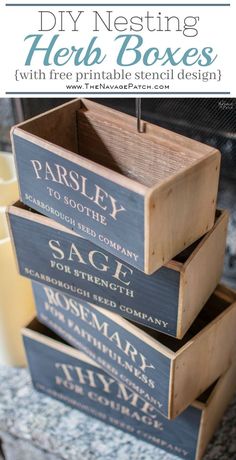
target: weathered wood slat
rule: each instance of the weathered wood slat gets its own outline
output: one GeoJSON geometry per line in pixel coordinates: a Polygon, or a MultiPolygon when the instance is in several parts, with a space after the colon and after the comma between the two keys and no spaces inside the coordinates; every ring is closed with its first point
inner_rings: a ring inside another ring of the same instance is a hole
{"type": "Polygon", "coordinates": [[[9,208],[9,217],[20,273],[34,280],[39,281],[60,289],[69,294],[81,297],[90,302],[115,312],[131,320],[178,338],[182,338],[204,304],[215,288],[220,278],[223,265],[228,216],[226,211],[217,213],[215,225],[207,235],[187,249],[175,259],[151,275],[146,275],[138,269],[124,263],[118,258],[96,246],[91,242],[71,232],[48,218],[31,211],[23,205],[18,204],[9,208]]]}
{"type": "Polygon", "coordinates": [[[12,139],[18,173],[22,202],[80,234],[82,224],[87,228],[86,238],[112,253],[115,256],[146,273],[151,274],[211,229],[214,223],[217,190],[219,177],[220,155],[217,150],[149,123],[145,123],[145,133],[141,134],[136,131],[135,118],[87,100],[76,100],[62,106],[14,127],[12,131],[12,139]],[[107,241],[113,242],[107,248],[107,241]],[[61,218],[62,213],[67,219],[61,218]],[[126,252],[121,250],[127,248],[126,252]]]}
{"type": "Polygon", "coordinates": [[[108,375],[93,361],[84,354],[67,345],[56,335],[36,320],[23,330],[23,337],[31,375],[35,388],[71,406],[133,435],[182,458],[187,458],[191,460],[200,460],[208,443],[236,389],[236,364],[232,365],[223,376],[198,399],[174,420],[168,420],[156,412],[150,404],[145,402],[134,392],[108,375]]]}
{"type": "Polygon", "coordinates": [[[137,326],[113,313],[67,295],[50,287],[37,283],[33,283],[37,314],[40,321],[45,324],[73,346],[83,351],[113,377],[133,390],[145,401],[150,403],[164,416],[171,419],[178,415],[227,370],[236,355],[236,338],[235,334],[236,314],[236,293],[219,286],[215,292],[207,302],[182,341],[142,326],[137,326]]]}

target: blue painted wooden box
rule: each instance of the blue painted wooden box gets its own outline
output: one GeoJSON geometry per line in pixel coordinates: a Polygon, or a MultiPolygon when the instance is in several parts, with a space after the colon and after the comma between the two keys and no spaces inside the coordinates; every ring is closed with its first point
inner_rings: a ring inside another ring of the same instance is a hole
{"type": "Polygon", "coordinates": [[[89,357],[97,362],[105,371],[137,393],[143,400],[150,403],[161,413],[166,417],[171,419],[177,416],[227,369],[236,353],[236,293],[221,286],[214,292],[189,330],[182,340],[177,339],[144,327],[138,327],[131,322],[113,313],[67,295],[50,287],[34,282],[33,287],[38,319],[73,346],[85,352],[89,357]]]}
{"type": "Polygon", "coordinates": [[[220,154],[216,149],[145,122],[145,134],[137,133],[135,118],[88,100],[75,100],[14,127],[12,131],[12,140],[17,168],[22,202],[80,234],[120,259],[146,273],[151,274],[208,231],[213,226],[214,221],[220,162],[220,154]]]}
{"type": "Polygon", "coordinates": [[[155,412],[149,403],[144,403],[137,394],[105,373],[98,365],[84,354],[64,343],[48,329],[35,319],[30,325],[23,330],[23,338],[33,383],[36,389],[90,415],[163,449],[170,453],[189,460],[200,460],[205,449],[229,402],[236,387],[236,365],[232,366],[222,377],[176,419],[171,421],[167,420],[161,415],[155,412]]]}
{"type": "Polygon", "coordinates": [[[90,302],[115,312],[133,321],[179,338],[183,337],[204,304],[215,288],[220,278],[223,265],[227,224],[227,212],[218,212],[213,229],[199,241],[152,275],[146,275],[137,269],[124,263],[119,259],[85,239],[71,232],[48,218],[31,211],[23,205],[18,204],[9,208],[9,217],[20,273],[30,278],[58,288],[69,294],[81,297],[90,302]]]}

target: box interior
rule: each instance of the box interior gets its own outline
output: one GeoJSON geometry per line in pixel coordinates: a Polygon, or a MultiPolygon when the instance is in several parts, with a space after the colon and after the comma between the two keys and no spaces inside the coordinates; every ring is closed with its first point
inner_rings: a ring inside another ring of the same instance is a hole
{"type": "Polygon", "coordinates": [[[65,341],[50,329],[45,325],[38,321],[39,320],[35,317],[27,326],[26,329],[28,329],[34,332],[36,332],[52,339],[68,345],[69,344],[65,341]]]}
{"type": "MultiPolygon", "coordinates": [[[[196,248],[200,243],[205,236],[205,235],[203,236],[195,242],[185,249],[183,251],[172,259],[180,263],[184,264],[188,259],[196,248]]],[[[214,225],[216,222],[221,215],[222,215],[222,211],[220,210],[216,210],[215,219],[214,225]]]]}
{"type": "Polygon", "coordinates": [[[205,155],[206,151],[200,144],[193,140],[189,146],[190,140],[182,136],[178,136],[178,142],[174,140],[169,131],[157,128],[155,134],[150,129],[143,133],[138,133],[135,118],[112,109],[104,108],[99,104],[78,100],[22,124],[22,129],[43,139],[66,149],[83,157],[121,174],[145,186],[150,187],[158,184],[190,166],[205,155]]]}
{"type": "Polygon", "coordinates": [[[212,392],[218,383],[220,379],[217,379],[214,383],[203,392],[197,399],[200,402],[204,404],[206,404],[212,392]]]}
{"type": "Polygon", "coordinates": [[[161,343],[170,349],[171,351],[176,352],[195,336],[204,328],[211,322],[214,320],[230,306],[233,300],[231,299],[227,300],[221,297],[217,294],[213,293],[206,303],[201,311],[184,337],[180,340],[151,329],[147,328],[143,325],[139,325],[139,328],[145,331],[149,335],[153,338],[161,343]]]}

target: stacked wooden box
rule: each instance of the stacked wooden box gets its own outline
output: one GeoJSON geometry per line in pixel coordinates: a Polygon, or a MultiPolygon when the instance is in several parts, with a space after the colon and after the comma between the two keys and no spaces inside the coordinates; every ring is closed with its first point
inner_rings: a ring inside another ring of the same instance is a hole
{"type": "Polygon", "coordinates": [[[20,273],[32,280],[38,319],[33,321],[23,332],[30,370],[36,388],[177,455],[191,459],[200,458],[235,389],[236,317],[236,293],[218,284],[223,266],[228,215],[226,211],[215,211],[221,155],[213,148],[147,123],[143,134],[136,132],[136,119],[87,100],[76,100],[13,128],[12,135],[22,200],[9,208],[8,215],[20,273]]]}

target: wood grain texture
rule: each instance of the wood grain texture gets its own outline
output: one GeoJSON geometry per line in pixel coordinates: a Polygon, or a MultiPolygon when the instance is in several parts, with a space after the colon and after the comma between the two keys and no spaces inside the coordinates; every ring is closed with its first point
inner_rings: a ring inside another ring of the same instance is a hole
{"type": "Polygon", "coordinates": [[[133,321],[144,325],[181,339],[216,286],[218,281],[217,275],[221,272],[223,261],[214,247],[217,239],[217,248],[223,250],[225,242],[225,233],[221,231],[226,222],[226,214],[219,213],[213,230],[175,259],[151,275],[147,275],[131,266],[127,265],[106,251],[102,251],[99,247],[82,238],[48,218],[31,211],[19,203],[9,209],[11,227],[21,274],[35,280],[41,273],[41,282],[57,287],[67,293],[78,296],[97,305],[115,312],[133,321]],[[202,280],[203,294],[196,295],[194,287],[198,280],[202,280]],[[74,254],[70,257],[71,247],[74,253],[77,248],[82,259],[74,254]],[[55,252],[50,246],[50,241],[54,242],[55,252]],[[120,272],[119,278],[114,277],[120,267],[120,272]],[[89,259],[94,254],[91,264],[89,259]],[[183,302],[186,297],[189,303],[183,302]],[[183,284],[183,279],[188,282],[183,284]]]}
{"type": "Polygon", "coordinates": [[[112,253],[141,270],[143,268],[144,252],[144,199],[142,195],[131,191],[121,186],[117,187],[113,182],[81,167],[74,172],[74,165],[62,157],[59,162],[57,157],[53,152],[48,158],[48,150],[16,136],[14,143],[18,154],[16,158],[18,167],[21,193],[22,201],[29,206],[73,230],[78,234],[82,234],[81,225],[86,229],[86,238],[112,253]],[[74,188],[65,186],[65,181],[56,184],[56,169],[57,165],[67,173],[66,183],[70,183],[74,188]],[[32,162],[38,161],[39,157],[43,173],[37,172],[41,179],[35,177],[33,170],[32,162]],[[55,174],[48,174],[48,180],[44,180],[46,163],[55,174]],[[69,175],[73,170],[73,177],[78,174],[77,182],[70,182],[69,175]],[[117,209],[124,209],[112,218],[114,210],[114,199],[117,209]],[[50,187],[60,195],[60,200],[48,191],[50,187]],[[95,198],[99,186],[101,197],[98,204],[95,198]],[[85,192],[82,184],[87,184],[85,192]]]}
{"type": "Polygon", "coordinates": [[[236,391],[236,361],[234,360],[231,364],[230,368],[226,372],[218,381],[216,385],[210,395],[205,405],[205,408],[202,414],[202,418],[200,427],[198,445],[196,455],[196,460],[201,460],[207,446],[219,424],[220,421],[224,413],[232,398],[236,391]]]}
{"type": "Polygon", "coordinates": [[[126,115],[121,123],[114,123],[114,113],[112,117],[104,116],[99,109],[95,113],[85,109],[78,112],[78,147],[80,154],[91,160],[120,173],[148,187],[161,183],[166,179],[191,165],[204,155],[198,150],[191,150],[190,152],[172,141],[170,145],[166,142],[162,143],[158,136],[158,129],[155,137],[149,136],[147,131],[143,136],[126,123],[126,115]]]}
{"type": "Polygon", "coordinates": [[[159,187],[154,187],[146,197],[146,209],[147,209],[145,225],[145,252],[146,256],[145,263],[151,273],[155,268],[157,255],[164,265],[170,258],[174,256],[197,239],[199,235],[203,235],[213,227],[215,215],[216,197],[218,186],[220,162],[220,154],[213,150],[208,157],[192,166],[187,171],[180,173],[172,179],[167,180],[159,187]]]}
{"type": "Polygon", "coordinates": [[[119,163],[123,164],[123,175],[133,175],[136,181],[142,176],[147,186],[155,185],[159,177],[164,178],[172,173],[176,173],[183,168],[193,163],[211,152],[212,148],[201,143],[152,124],[145,122],[145,136],[141,136],[136,130],[136,118],[126,114],[85,99],[81,100],[78,99],[51,110],[17,126],[22,129],[45,140],[85,157],[92,155],[92,161],[105,165],[103,147],[108,154],[111,149],[110,155],[119,163]],[[99,141],[102,149],[95,153],[89,144],[93,142],[94,138],[99,141]],[[77,132],[77,124],[83,128],[77,132]],[[139,162],[136,166],[134,159],[139,162]],[[149,169],[151,161],[152,169],[149,169]]]}
{"type": "Polygon", "coordinates": [[[137,326],[114,313],[79,300],[37,283],[33,283],[38,319],[56,332],[73,346],[84,351],[91,359],[95,359],[107,373],[137,392],[142,399],[148,401],[164,416],[171,419],[177,416],[227,369],[236,353],[235,325],[236,321],[236,295],[230,290],[226,300],[223,287],[221,296],[221,286],[207,303],[185,336],[181,341],[153,330],[137,326]],[[147,365],[143,366],[144,361],[147,365]]]}
{"type": "MultiPolygon", "coordinates": [[[[35,180],[35,173],[32,169],[32,162],[35,158],[43,165],[48,161],[51,169],[57,165],[68,170],[73,168],[73,174],[81,174],[93,184],[98,185],[102,190],[120,200],[127,212],[120,214],[116,222],[108,221],[106,229],[83,213],[76,217],[77,221],[74,227],[67,222],[66,226],[79,233],[78,224],[84,224],[92,230],[87,236],[92,241],[92,231],[104,231],[107,238],[115,238],[116,247],[110,248],[111,252],[127,262],[127,257],[117,249],[118,245],[124,246],[123,233],[128,239],[128,249],[136,254],[138,258],[129,259],[131,264],[148,274],[152,273],[209,230],[213,224],[219,173],[219,152],[198,142],[145,122],[145,134],[136,133],[135,118],[87,100],[75,100],[51,111],[19,125],[12,130],[12,137],[20,184],[22,201],[40,211],[36,201],[44,202],[43,213],[61,223],[61,219],[50,211],[52,207],[72,217],[72,210],[64,205],[65,179],[63,184],[53,179],[53,185],[60,198],[50,195],[48,191],[48,176],[42,180],[35,180]],[[33,196],[34,200],[29,200],[28,195],[33,196]]],[[[79,195],[70,188],[69,197],[76,201],[79,195]]],[[[103,243],[95,236],[96,243],[103,248],[103,243]]],[[[82,205],[88,205],[84,193],[82,205]]]]}
{"type": "Polygon", "coordinates": [[[103,251],[89,241],[75,234],[68,231],[47,218],[18,207],[12,207],[9,211],[9,217],[11,230],[18,261],[19,270],[22,275],[58,288],[67,293],[84,298],[101,307],[106,308],[136,322],[170,334],[176,336],[179,292],[179,281],[180,275],[179,271],[168,267],[163,267],[153,274],[149,276],[138,270],[125,264],[107,251],[103,251]]]}
{"type": "Polygon", "coordinates": [[[228,211],[223,211],[216,221],[212,230],[204,237],[188,259],[183,265],[181,272],[180,285],[180,295],[179,316],[180,320],[178,323],[179,330],[176,336],[181,337],[185,334],[200,310],[214,290],[220,279],[222,273],[225,251],[228,220],[228,211]]]}
{"type": "MultiPolygon", "coordinates": [[[[75,121],[75,110],[78,110],[81,106],[81,100],[77,100],[72,103],[70,102],[65,104],[59,109],[55,108],[43,114],[38,115],[29,120],[23,122],[17,125],[17,129],[33,135],[33,139],[36,135],[35,142],[42,140],[55,145],[71,152],[77,152],[78,147],[77,144],[77,133],[75,121]]],[[[12,127],[11,133],[12,137],[16,131],[16,127],[12,127]]]]}
{"type": "MultiPolygon", "coordinates": [[[[120,382],[126,384],[129,388],[137,393],[141,399],[152,404],[157,410],[166,417],[168,416],[168,398],[170,369],[170,358],[156,350],[146,342],[143,355],[140,346],[140,339],[130,334],[128,330],[114,321],[110,321],[103,313],[103,309],[93,307],[84,301],[73,300],[74,308],[77,312],[75,316],[71,308],[64,307],[63,309],[55,302],[56,293],[52,288],[44,289],[38,283],[34,283],[34,292],[38,319],[56,333],[73,346],[81,350],[94,360],[110,375],[120,382]],[[82,310],[86,311],[85,316],[81,315],[82,310]],[[145,366],[149,367],[145,372],[145,366]],[[110,340],[110,336],[115,339],[110,340]]],[[[60,304],[67,305],[71,303],[70,297],[62,294],[60,298],[60,304]]],[[[116,317],[117,315],[110,313],[116,317]]]]}
{"type": "Polygon", "coordinates": [[[87,356],[64,344],[45,327],[36,321],[35,321],[22,331],[31,374],[35,388],[72,406],[117,427],[129,432],[138,438],[142,439],[162,448],[168,452],[174,453],[183,458],[195,459],[196,448],[198,439],[200,422],[204,408],[199,409],[197,404],[190,407],[174,421],[169,421],[153,410],[150,404],[144,403],[134,392],[110,377],[92,360],[88,360],[87,356]],[[64,365],[65,371],[59,366],[64,365]]]}
{"type": "Polygon", "coordinates": [[[205,388],[211,384],[229,368],[236,355],[236,338],[235,334],[236,318],[236,292],[227,289],[227,296],[223,287],[222,295],[220,287],[216,292],[219,300],[215,299],[214,303],[210,304],[207,313],[208,317],[204,316],[205,327],[195,335],[194,339],[187,342],[176,354],[173,378],[175,382],[172,397],[172,407],[171,412],[173,417],[176,417],[195,397],[203,392],[205,388]],[[223,301],[228,302],[228,307],[221,309],[220,305],[223,301]],[[214,319],[209,321],[209,318],[216,315],[214,319]]]}

